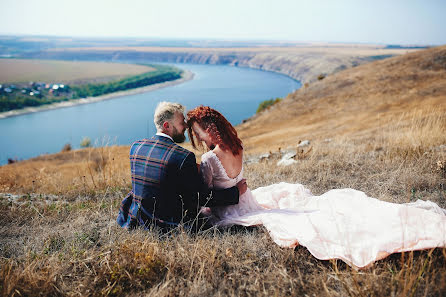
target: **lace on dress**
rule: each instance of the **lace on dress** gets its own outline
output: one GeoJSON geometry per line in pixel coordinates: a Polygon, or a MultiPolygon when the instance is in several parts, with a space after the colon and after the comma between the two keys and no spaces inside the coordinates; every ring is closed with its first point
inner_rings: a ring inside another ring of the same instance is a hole
{"type": "Polygon", "coordinates": [[[243,175],[243,165],[240,173],[236,177],[232,178],[229,177],[225,169],[217,155],[211,150],[201,156],[201,171],[205,184],[207,184],[209,188],[218,189],[222,189],[229,188],[234,186],[242,179],[243,175]]]}
{"type": "MultiPolygon", "coordinates": [[[[243,177],[243,165],[240,172],[236,177],[232,178],[229,177],[225,169],[217,155],[213,151],[209,151],[202,155],[201,162],[201,167],[200,165],[202,175],[205,182],[209,188],[218,189],[223,189],[235,186],[243,177]]],[[[224,225],[224,218],[231,218],[238,217],[257,211],[265,209],[258,204],[256,200],[252,198],[252,194],[248,188],[247,191],[239,197],[239,203],[236,205],[221,207],[213,207],[212,209],[213,221],[215,224],[224,225]]],[[[210,212],[210,211],[207,207],[201,211],[206,214],[210,212]]]]}

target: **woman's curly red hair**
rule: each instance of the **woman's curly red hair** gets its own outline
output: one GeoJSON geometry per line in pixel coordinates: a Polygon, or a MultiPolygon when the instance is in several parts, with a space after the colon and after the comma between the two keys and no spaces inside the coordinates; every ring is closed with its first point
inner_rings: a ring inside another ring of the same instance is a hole
{"type": "Polygon", "coordinates": [[[224,150],[230,150],[234,155],[238,155],[243,149],[241,140],[238,137],[237,132],[233,126],[229,123],[223,115],[214,109],[207,106],[199,106],[188,112],[187,117],[188,133],[193,147],[197,149],[197,146],[202,147],[202,143],[196,141],[192,128],[193,123],[195,122],[204,130],[208,133],[213,143],[220,146],[224,150]]]}

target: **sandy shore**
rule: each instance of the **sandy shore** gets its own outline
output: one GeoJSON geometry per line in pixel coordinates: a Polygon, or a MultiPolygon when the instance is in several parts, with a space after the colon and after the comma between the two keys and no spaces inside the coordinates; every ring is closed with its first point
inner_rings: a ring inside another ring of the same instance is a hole
{"type": "Polygon", "coordinates": [[[0,119],[32,113],[55,109],[68,107],[102,101],[124,96],[147,92],[179,84],[193,79],[194,73],[187,70],[184,70],[182,77],[176,80],[159,83],[143,87],[122,91],[112,93],[95,97],[90,97],[79,99],[75,99],[68,101],[61,102],[35,107],[29,107],[18,110],[13,110],[5,112],[0,112],[0,119]]]}

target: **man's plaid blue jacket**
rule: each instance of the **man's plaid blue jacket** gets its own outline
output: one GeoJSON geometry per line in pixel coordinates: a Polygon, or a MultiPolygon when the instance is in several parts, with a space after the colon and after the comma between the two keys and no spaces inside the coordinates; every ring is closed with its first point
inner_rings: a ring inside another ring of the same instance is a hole
{"type": "Polygon", "coordinates": [[[119,225],[126,228],[135,227],[139,225],[146,226],[149,221],[169,226],[175,226],[182,222],[186,224],[195,219],[201,206],[217,206],[237,204],[239,196],[238,189],[235,187],[220,191],[212,191],[206,188],[198,171],[195,155],[191,152],[174,143],[171,139],[160,135],[156,135],[150,139],[144,139],[133,143],[130,150],[130,157],[132,189],[122,202],[117,220],[119,225]]]}

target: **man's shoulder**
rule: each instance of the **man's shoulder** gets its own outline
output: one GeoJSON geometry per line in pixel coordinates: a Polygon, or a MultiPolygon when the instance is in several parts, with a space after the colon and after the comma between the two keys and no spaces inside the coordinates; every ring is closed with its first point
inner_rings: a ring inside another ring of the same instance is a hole
{"type": "Polygon", "coordinates": [[[157,135],[151,138],[143,139],[133,142],[132,147],[131,145],[130,155],[135,154],[137,150],[147,151],[148,150],[154,148],[158,150],[165,151],[169,151],[170,155],[175,154],[173,155],[182,156],[185,158],[190,155],[195,156],[192,152],[181,146],[173,142],[169,139],[165,137],[161,137],[157,135]]]}
{"type": "Polygon", "coordinates": [[[186,155],[190,154],[194,154],[192,152],[181,146],[175,143],[174,142],[174,147],[177,152],[178,150],[178,152],[186,155]]]}
{"type": "Polygon", "coordinates": [[[167,149],[171,150],[178,154],[184,155],[193,154],[190,151],[174,142],[168,138],[162,136],[156,135],[149,140],[148,139],[149,143],[150,143],[154,145],[158,145],[166,148],[167,149]]]}

